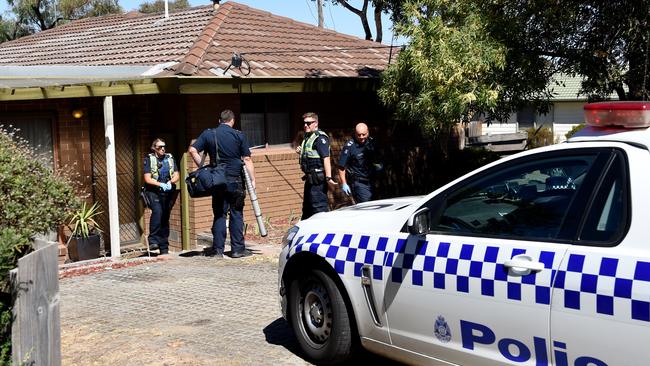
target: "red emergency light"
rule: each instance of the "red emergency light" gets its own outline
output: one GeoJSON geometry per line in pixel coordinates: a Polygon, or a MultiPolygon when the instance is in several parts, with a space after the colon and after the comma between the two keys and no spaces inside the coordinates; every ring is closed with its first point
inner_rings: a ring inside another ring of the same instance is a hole
{"type": "Polygon", "coordinates": [[[585,115],[585,121],[587,125],[598,127],[613,126],[619,126],[627,128],[639,128],[650,127],[650,102],[632,101],[620,101],[618,102],[602,102],[586,104],[584,107],[585,115]]]}

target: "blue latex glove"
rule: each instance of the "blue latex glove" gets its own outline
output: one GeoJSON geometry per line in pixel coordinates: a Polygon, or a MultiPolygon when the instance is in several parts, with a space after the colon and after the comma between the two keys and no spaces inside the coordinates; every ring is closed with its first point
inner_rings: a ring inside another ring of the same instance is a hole
{"type": "Polygon", "coordinates": [[[160,185],[160,189],[161,188],[163,192],[171,190],[172,186],[171,187],[171,183],[167,182],[169,183],[163,183],[160,185]]]}
{"type": "Polygon", "coordinates": [[[351,194],[351,190],[349,186],[349,185],[344,183],[344,184],[341,185],[341,189],[346,195],[350,196],[351,194]]]}

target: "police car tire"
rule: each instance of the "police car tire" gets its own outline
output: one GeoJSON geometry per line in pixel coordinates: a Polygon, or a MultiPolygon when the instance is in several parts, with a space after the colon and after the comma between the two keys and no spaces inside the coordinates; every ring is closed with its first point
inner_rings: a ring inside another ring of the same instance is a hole
{"type": "Polygon", "coordinates": [[[302,349],[308,357],[319,364],[336,364],[346,360],[352,355],[353,348],[352,329],[345,301],[337,286],[329,276],[320,270],[312,270],[309,274],[293,280],[289,289],[289,301],[291,321],[296,337],[302,349]],[[314,334],[310,332],[309,327],[306,323],[304,307],[306,297],[315,295],[323,301],[315,306],[323,308],[323,326],[330,329],[326,332],[326,340],[314,340],[314,334]]]}

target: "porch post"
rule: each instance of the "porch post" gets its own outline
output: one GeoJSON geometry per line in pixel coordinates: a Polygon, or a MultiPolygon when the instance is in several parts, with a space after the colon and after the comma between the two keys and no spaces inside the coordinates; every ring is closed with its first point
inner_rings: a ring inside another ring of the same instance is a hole
{"type": "Polygon", "coordinates": [[[111,247],[111,257],[116,258],[120,257],[119,213],[117,191],[116,165],[115,142],[113,112],[113,105],[112,96],[108,96],[104,98],[103,108],[104,110],[104,122],[105,132],[107,175],[108,198],[109,232],[111,247]]]}

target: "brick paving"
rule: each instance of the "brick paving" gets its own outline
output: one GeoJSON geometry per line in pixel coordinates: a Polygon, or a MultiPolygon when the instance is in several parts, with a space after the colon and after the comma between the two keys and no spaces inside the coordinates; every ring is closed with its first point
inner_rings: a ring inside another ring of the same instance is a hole
{"type": "MultiPolygon", "coordinates": [[[[217,259],[190,254],[186,257],[172,256],[170,260],[149,262],[133,266],[61,279],[62,365],[304,365],[309,363],[302,359],[292,332],[281,316],[277,288],[277,257],[265,249],[256,251],[256,256],[240,259],[217,259]]],[[[370,356],[375,362],[384,363],[383,359],[370,356]]]]}

